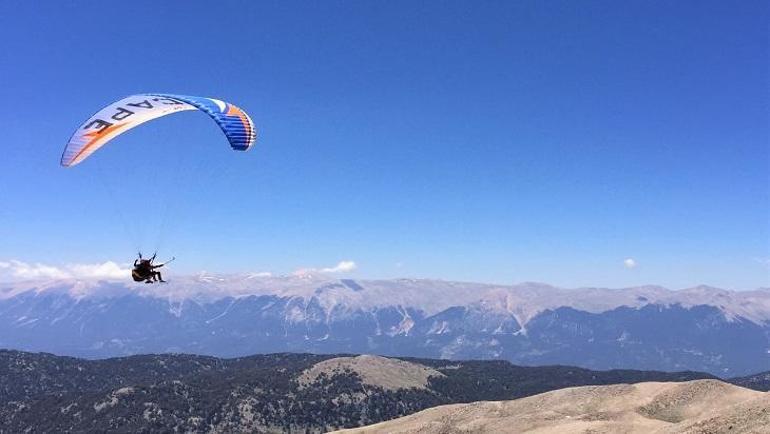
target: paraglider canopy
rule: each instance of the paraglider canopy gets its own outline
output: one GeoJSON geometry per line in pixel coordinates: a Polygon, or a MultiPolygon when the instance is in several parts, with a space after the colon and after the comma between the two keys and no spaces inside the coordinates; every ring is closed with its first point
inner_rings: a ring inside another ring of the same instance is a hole
{"type": "Polygon", "coordinates": [[[73,166],[80,163],[115,137],[141,124],[157,118],[181,111],[198,110],[205,112],[219,125],[234,150],[247,151],[256,141],[256,130],[249,116],[239,108],[234,105],[217,99],[201,97],[164,94],[138,94],[124,98],[109,105],[98,112],[82,124],[73,134],[65,148],[61,158],[61,165],[67,167],[73,166]]]}

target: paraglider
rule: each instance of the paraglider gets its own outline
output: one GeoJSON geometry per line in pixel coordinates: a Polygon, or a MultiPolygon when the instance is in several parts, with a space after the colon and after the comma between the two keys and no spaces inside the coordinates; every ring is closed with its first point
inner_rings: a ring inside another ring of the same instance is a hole
{"type": "Polygon", "coordinates": [[[157,265],[153,264],[157,255],[157,251],[150,259],[143,259],[141,252],[139,252],[138,257],[134,262],[134,267],[132,271],[132,277],[135,282],[139,282],[143,281],[148,284],[158,282],[165,283],[160,272],[154,269],[160,268],[173,261],[175,257],[168,261],[157,265]]]}
{"type": "MultiPolygon", "coordinates": [[[[66,168],[78,165],[117,136],[146,122],[171,114],[184,111],[197,110],[206,113],[221,129],[233,150],[248,151],[256,141],[256,129],[251,119],[243,110],[232,104],[218,99],[202,97],[167,94],[137,94],[119,100],[103,108],[83,123],[73,134],[65,147],[59,163],[66,168]]],[[[162,267],[174,259],[158,265],[154,265],[155,255],[148,259],[142,257],[140,252],[139,258],[135,260],[132,275],[134,281],[147,283],[164,282],[161,273],[155,269],[162,267]]]]}

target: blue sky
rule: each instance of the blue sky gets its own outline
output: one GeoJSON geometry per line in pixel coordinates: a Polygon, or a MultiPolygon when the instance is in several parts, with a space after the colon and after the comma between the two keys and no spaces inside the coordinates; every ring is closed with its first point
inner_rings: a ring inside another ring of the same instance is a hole
{"type": "Polygon", "coordinates": [[[355,277],[423,277],[498,282],[542,281],[565,286],[624,286],[651,283],[677,288],[703,283],[737,289],[770,286],[770,128],[768,124],[768,3],[695,1],[487,2],[125,2],[114,8],[102,2],[0,2],[0,81],[3,97],[0,172],[0,259],[53,265],[128,261],[137,247],[179,257],[173,272],[291,271],[332,266],[342,260],[356,261],[355,277]],[[61,151],[73,130],[94,111],[123,96],[146,91],[217,97],[237,104],[249,113],[260,131],[257,147],[245,155],[232,153],[215,125],[200,113],[182,113],[143,125],[121,136],[80,166],[65,170],[57,165],[61,151]],[[632,257],[636,267],[623,266],[632,257]]]}

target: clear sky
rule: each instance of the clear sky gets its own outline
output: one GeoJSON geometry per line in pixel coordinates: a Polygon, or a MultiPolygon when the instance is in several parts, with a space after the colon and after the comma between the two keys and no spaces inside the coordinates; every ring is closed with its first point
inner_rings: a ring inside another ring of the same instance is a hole
{"type": "Polygon", "coordinates": [[[425,277],[507,283],[537,280],[570,287],[657,284],[678,288],[702,283],[737,289],[770,286],[770,146],[768,68],[770,4],[766,1],[500,1],[188,2],[6,1],[0,3],[0,116],[2,127],[0,139],[0,259],[53,265],[131,261],[136,248],[160,248],[162,257],[179,256],[173,272],[291,271],[301,268],[331,267],[343,260],[355,261],[354,277],[425,277]],[[214,123],[201,114],[186,112],[145,124],[121,136],[80,166],[66,170],[57,165],[63,146],[76,127],[99,108],[128,94],[160,92],[216,97],[237,104],[249,113],[260,131],[257,146],[247,154],[232,153],[214,123]]]}

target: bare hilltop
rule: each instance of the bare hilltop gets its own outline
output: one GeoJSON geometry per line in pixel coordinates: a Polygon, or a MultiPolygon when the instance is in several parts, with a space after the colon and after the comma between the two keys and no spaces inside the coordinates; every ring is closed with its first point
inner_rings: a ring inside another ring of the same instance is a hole
{"type": "Polygon", "coordinates": [[[405,417],[360,428],[340,431],[340,433],[440,434],[468,433],[593,433],[711,433],[770,433],[770,393],[754,391],[716,380],[696,380],[678,383],[646,382],[647,383],[573,387],[509,401],[488,401],[438,406],[405,417]]]}

